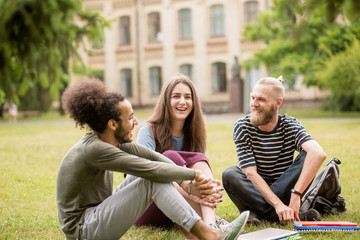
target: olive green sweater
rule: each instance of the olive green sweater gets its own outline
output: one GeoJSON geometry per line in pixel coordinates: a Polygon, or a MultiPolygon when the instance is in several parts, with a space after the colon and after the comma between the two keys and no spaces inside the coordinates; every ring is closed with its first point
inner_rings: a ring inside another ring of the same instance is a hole
{"type": "Polygon", "coordinates": [[[65,234],[67,239],[76,239],[78,232],[78,227],[82,222],[83,214],[87,208],[95,206],[99,204],[112,194],[113,186],[113,175],[112,171],[122,172],[157,182],[166,182],[195,179],[195,170],[176,166],[173,162],[164,156],[138,144],[132,143],[128,143],[120,144],[116,147],[101,140],[93,133],[87,133],[70,149],[61,162],[57,178],[57,196],[58,216],[61,229],[65,234]]]}

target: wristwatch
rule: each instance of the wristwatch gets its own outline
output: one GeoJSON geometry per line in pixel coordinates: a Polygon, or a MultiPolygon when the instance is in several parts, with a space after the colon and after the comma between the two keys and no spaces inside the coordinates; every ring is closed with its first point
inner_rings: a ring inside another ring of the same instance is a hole
{"type": "Polygon", "coordinates": [[[301,198],[302,194],[303,193],[301,193],[296,190],[292,188],[291,190],[291,194],[292,193],[299,195],[301,198]]]}
{"type": "Polygon", "coordinates": [[[187,192],[190,197],[191,194],[191,184],[194,182],[191,180],[188,185],[187,192]]]}

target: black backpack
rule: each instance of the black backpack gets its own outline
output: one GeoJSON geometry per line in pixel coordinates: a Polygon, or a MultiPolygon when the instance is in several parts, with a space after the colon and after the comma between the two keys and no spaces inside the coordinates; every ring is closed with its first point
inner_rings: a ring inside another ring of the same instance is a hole
{"type": "Polygon", "coordinates": [[[336,158],[332,158],[329,162],[316,176],[312,182],[304,196],[303,201],[299,210],[305,212],[312,208],[317,210],[320,213],[341,213],[346,211],[345,203],[345,199],[340,195],[341,191],[341,188],[339,180],[339,166],[342,162],[336,158]]]}

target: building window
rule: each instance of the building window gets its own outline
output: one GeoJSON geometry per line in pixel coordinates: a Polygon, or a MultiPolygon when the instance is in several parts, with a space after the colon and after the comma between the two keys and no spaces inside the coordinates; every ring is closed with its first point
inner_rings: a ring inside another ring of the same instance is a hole
{"type": "Polygon", "coordinates": [[[149,71],[150,77],[150,96],[158,96],[160,93],[162,84],[161,73],[161,67],[151,67],[149,71]]]}
{"type": "Polygon", "coordinates": [[[181,73],[189,77],[190,79],[190,80],[194,81],[193,74],[193,66],[190,64],[184,64],[180,66],[180,73],[181,73]]]}
{"type": "Polygon", "coordinates": [[[130,17],[128,16],[122,16],[121,18],[120,16],[119,23],[120,27],[119,28],[120,41],[120,45],[129,45],[130,43],[130,17]]]}
{"type": "Polygon", "coordinates": [[[262,78],[263,76],[262,72],[260,68],[252,68],[248,70],[246,70],[246,72],[244,86],[244,110],[245,112],[249,112],[250,110],[250,93],[253,88],[258,80],[262,78]]]}
{"type": "Polygon", "coordinates": [[[148,13],[148,40],[150,43],[155,42],[161,42],[162,40],[162,35],[160,27],[160,15],[158,12],[148,13]]]}
{"type": "Polygon", "coordinates": [[[180,40],[192,39],[192,27],[191,10],[189,9],[182,9],[178,11],[178,15],[179,39],[180,40]]]}
{"type": "Polygon", "coordinates": [[[225,31],[224,26],[225,26],[224,21],[224,9],[223,5],[215,5],[211,7],[210,8],[210,36],[212,37],[216,37],[223,36],[225,35],[225,31]]]}
{"type": "Polygon", "coordinates": [[[213,93],[227,92],[225,91],[227,91],[226,70],[226,64],[221,62],[217,62],[217,63],[212,64],[212,81],[213,93]]]}
{"type": "Polygon", "coordinates": [[[256,1],[249,1],[244,3],[244,22],[246,23],[250,23],[256,21],[258,13],[258,2],[256,1]]]}
{"type": "Polygon", "coordinates": [[[132,91],[132,73],[131,69],[122,69],[120,72],[120,77],[121,83],[120,84],[121,89],[121,93],[127,97],[131,97],[133,96],[132,91]]]}

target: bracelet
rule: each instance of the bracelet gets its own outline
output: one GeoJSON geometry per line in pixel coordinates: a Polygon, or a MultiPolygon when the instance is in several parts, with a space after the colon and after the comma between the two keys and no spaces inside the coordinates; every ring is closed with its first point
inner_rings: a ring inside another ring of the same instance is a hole
{"type": "Polygon", "coordinates": [[[294,189],[291,189],[291,193],[293,193],[299,195],[301,198],[302,194],[301,193],[294,189]]]}
{"type": "Polygon", "coordinates": [[[187,191],[188,195],[191,195],[191,191],[190,193],[191,187],[190,189],[192,182],[192,180],[191,180],[188,185],[187,191]]]}

